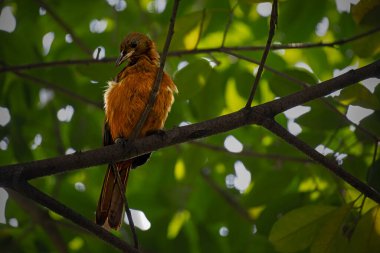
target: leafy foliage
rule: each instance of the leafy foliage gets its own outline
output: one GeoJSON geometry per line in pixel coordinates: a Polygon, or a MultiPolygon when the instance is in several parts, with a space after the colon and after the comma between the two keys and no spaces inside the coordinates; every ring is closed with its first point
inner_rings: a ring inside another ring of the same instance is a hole
{"type": "MultiPolygon", "coordinates": [[[[201,144],[188,143],[156,151],[147,165],[133,171],[128,184],[127,195],[130,207],[144,212],[152,227],[146,231],[137,231],[143,250],[149,252],[330,252],[377,252],[379,248],[380,226],[379,206],[336,177],[272,134],[255,125],[203,139],[201,144]]],[[[173,1],[89,1],[41,1],[6,0],[1,2],[0,27],[0,165],[32,161],[101,147],[103,119],[102,95],[107,80],[111,80],[119,71],[111,62],[119,53],[119,43],[127,32],[137,31],[149,34],[159,49],[163,48],[173,1]],[[52,43],[48,46],[48,38],[53,35],[52,43]],[[12,31],[12,16],[16,23],[12,31]],[[103,52],[107,58],[101,60],[103,52]]],[[[247,101],[257,65],[220,51],[221,46],[232,47],[265,45],[269,27],[268,18],[259,14],[258,1],[181,1],[170,51],[165,68],[180,89],[165,128],[171,128],[187,122],[199,122],[241,109],[247,101]],[[193,49],[210,49],[203,52],[185,52],[193,49]]],[[[262,77],[253,104],[257,105],[302,90],[304,85],[315,85],[349,69],[368,64],[379,58],[380,36],[379,29],[363,37],[344,40],[378,27],[379,1],[364,0],[347,11],[338,10],[335,1],[318,1],[286,0],[279,4],[279,24],[274,40],[279,45],[291,42],[312,43],[341,41],[335,45],[272,50],[266,64],[281,74],[266,69],[262,77]],[[327,29],[322,31],[327,19],[327,29]]],[[[379,191],[379,157],[374,151],[380,137],[380,96],[379,79],[371,79],[342,90],[339,95],[319,99],[306,104],[311,110],[303,114],[296,110],[279,115],[276,120],[314,148],[336,160],[349,172],[379,191]],[[370,116],[361,111],[352,113],[356,106],[372,110],[370,116]]],[[[6,252],[117,252],[114,248],[69,223],[62,217],[20,197],[17,193],[0,191],[0,246],[6,252]]],[[[32,184],[91,220],[94,214],[106,166],[98,167],[34,180],[32,184]]],[[[238,54],[259,61],[262,50],[234,50],[238,54]]],[[[117,235],[131,243],[129,229],[126,224],[117,235]]]]}

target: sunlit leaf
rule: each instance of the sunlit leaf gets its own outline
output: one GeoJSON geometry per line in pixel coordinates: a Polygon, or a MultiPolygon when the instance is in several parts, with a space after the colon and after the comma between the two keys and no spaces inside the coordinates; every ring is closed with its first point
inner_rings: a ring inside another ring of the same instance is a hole
{"type": "Polygon", "coordinates": [[[367,183],[379,192],[380,192],[380,160],[378,160],[374,162],[368,170],[367,177],[367,183]]]}
{"type": "Polygon", "coordinates": [[[380,109],[380,103],[379,99],[366,88],[362,85],[356,84],[358,85],[353,85],[342,90],[340,94],[337,98],[340,102],[346,105],[351,105],[349,104],[361,106],[366,108],[375,109],[380,109]]]}
{"type": "Polygon", "coordinates": [[[320,229],[317,234],[311,246],[310,253],[329,253],[344,252],[344,251],[348,244],[348,240],[343,236],[343,232],[342,228],[343,228],[347,219],[348,214],[352,209],[352,204],[347,204],[334,211],[326,218],[326,222],[324,224],[320,229]]]}
{"type": "Polygon", "coordinates": [[[359,221],[355,229],[351,239],[349,248],[346,252],[352,253],[357,252],[361,252],[376,253],[380,247],[380,209],[378,205],[365,214],[359,221]]]}
{"type": "Polygon", "coordinates": [[[305,206],[290,212],[281,217],[273,226],[268,239],[274,244],[276,249],[281,252],[296,252],[305,249],[309,247],[321,226],[321,223],[325,222],[327,218],[336,208],[329,206],[305,206]]]}

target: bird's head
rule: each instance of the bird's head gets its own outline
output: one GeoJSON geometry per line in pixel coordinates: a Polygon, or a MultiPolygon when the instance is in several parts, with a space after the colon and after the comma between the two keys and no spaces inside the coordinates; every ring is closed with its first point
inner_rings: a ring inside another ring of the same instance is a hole
{"type": "Polygon", "coordinates": [[[128,61],[130,65],[136,63],[139,58],[145,56],[149,58],[154,64],[159,65],[159,56],[157,52],[156,47],[153,41],[151,40],[145,35],[141,33],[134,32],[127,35],[122,42],[120,46],[120,54],[116,62],[116,66],[120,66],[123,62],[128,61]]]}

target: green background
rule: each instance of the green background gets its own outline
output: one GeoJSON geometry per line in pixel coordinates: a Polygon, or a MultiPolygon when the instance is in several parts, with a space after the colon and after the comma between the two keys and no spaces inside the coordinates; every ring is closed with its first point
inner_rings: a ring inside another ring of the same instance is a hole
{"type": "MultiPolygon", "coordinates": [[[[357,191],[266,130],[256,126],[249,126],[200,140],[207,145],[188,143],[156,151],[147,164],[132,172],[128,183],[127,196],[131,208],[143,211],[151,224],[150,230],[137,232],[141,248],[148,252],[380,252],[380,208],[373,201],[363,199],[357,191]],[[225,184],[227,175],[236,175],[236,161],[241,161],[252,177],[249,186],[242,192],[225,184]],[[242,153],[230,153],[224,147],[224,140],[231,134],[245,147],[242,153]]],[[[118,11],[106,1],[45,1],[50,11],[40,16],[41,0],[1,1],[0,8],[11,7],[17,26],[13,32],[0,31],[0,59],[1,67],[70,60],[89,60],[88,64],[47,65],[39,68],[0,72],[0,107],[9,109],[10,123],[0,127],[0,142],[7,143],[0,153],[0,165],[38,160],[65,154],[68,150],[83,151],[101,147],[103,122],[102,97],[106,85],[119,71],[111,60],[97,63],[91,60],[98,46],[104,47],[107,59],[119,56],[119,42],[128,32],[136,31],[148,34],[161,50],[165,41],[173,1],[168,1],[164,8],[159,8],[158,2],[130,0],[123,11],[118,11]],[[103,33],[92,33],[88,27],[93,19],[108,21],[103,33]],[[74,112],[68,122],[58,121],[58,111],[70,105],[74,112]],[[48,54],[44,54],[42,39],[47,32],[54,32],[54,39],[48,54]],[[41,95],[47,90],[53,92],[53,98],[41,105],[41,95]],[[68,30],[80,40],[68,43],[64,40],[68,30]],[[32,148],[38,133],[43,138],[39,146],[32,148]]],[[[341,91],[340,96],[325,98],[337,111],[329,110],[321,99],[305,104],[312,109],[294,120],[303,130],[298,136],[314,148],[321,144],[331,149],[331,158],[344,153],[343,168],[379,190],[380,162],[374,162],[374,140],[365,133],[380,136],[380,86],[371,92],[360,83],[341,91]],[[359,123],[363,131],[342,119],[351,104],[375,111],[359,123]]],[[[241,109],[247,100],[254,79],[253,70],[258,66],[222,53],[215,52],[168,57],[165,68],[180,89],[166,124],[167,130],[183,122],[199,122],[241,109]],[[184,61],[188,64],[178,71],[178,65],[184,61]]],[[[269,17],[262,17],[256,11],[259,1],[191,1],[181,0],[170,52],[200,48],[221,48],[227,26],[224,47],[265,45],[269,26],[269,17]]],[[[118,252],[114,248],[57,215],[13,194],[6,202],[5,224],[0,224],[0,248],[6,252],[118,252]],[[53,221],[53,229],[42,225],[45,219],[53,221]],[[11,218],[17,218],[18,227],[11,226],[11,218]]],[[[338,12],[335,1],[318,1],[288,0],[279,2],[279,18],[274,43],[331,42],[360,34],[377,26],[380,7],[379,1],[363,0],[348,12],[338,12]],[[321,38],[315,34],[316,26],[325,16],[329,21],[328,31],[321,38]]],[[[380,36],[380,32],[339,46],[271,51],[267,61],[268,66],[311,85],[333,78],[333,72],[351,66],[360,67],[379,59],[380,36]],[[313,72],[296,66],[300,61],[309,65],[313,72]]],[[[106,165],[38,179],[31,183],[89,219],[93,219],[106,165]],[[74,185],[79,182],[84,183],[85,191],[77,191],[74,185]]],[[[253,103],[260,104],[302,89],[298,84],[265,70],[253,103]]],[[[263,51],[236,51],[244,56],[259,60],[263,51]]],[[[131,243],[128,225],[124,225],[116,234],[131,243]]],[[[287,128],[289,119],[282,114],[275,119],[287,128]]]]}

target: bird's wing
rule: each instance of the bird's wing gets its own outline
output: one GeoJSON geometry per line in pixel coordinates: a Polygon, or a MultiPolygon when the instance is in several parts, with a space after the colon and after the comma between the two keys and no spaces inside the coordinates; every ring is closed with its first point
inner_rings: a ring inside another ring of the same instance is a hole
{"type": "Polygon", "coordinates": [[[103,146],[105,146],[113,144],[113,138],[112,138],[108,122],[106,121],[105,120],[103,131],[103,146]]]}

